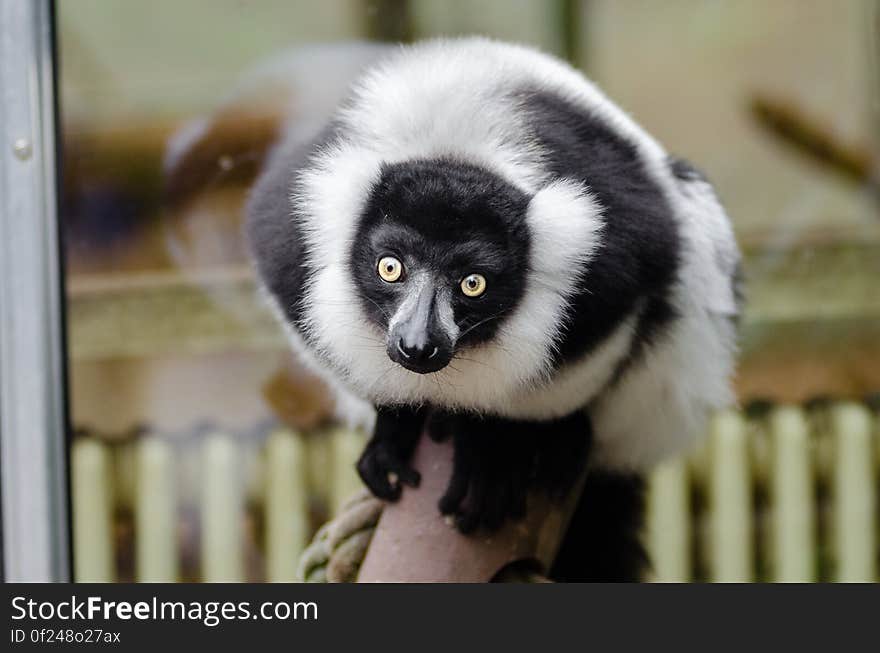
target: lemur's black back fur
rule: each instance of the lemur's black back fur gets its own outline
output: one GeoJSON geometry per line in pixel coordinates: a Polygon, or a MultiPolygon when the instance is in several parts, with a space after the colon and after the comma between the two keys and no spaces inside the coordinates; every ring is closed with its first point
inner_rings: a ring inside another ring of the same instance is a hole
{"type": "Polygon", "coordinates": [[[304,166],[308,159],[310,149],[286,143],[277,147],[270,155],[263,173],[258,179],[251,191],[246,210],[248,218],[246,225],[246,237],[261,279],[270,293],[279,298],[278,303],[286,318],[302,332],[302,307],[300,302],[307,279],[311,272],[306,255],[306,248],[302,231],[291,219],[290,196],[294,181],[294,172],[304,166]]]}
{"type": "Polygon", "coordinates": [[[680,239],[673,213],[660,187],[648,174],[634,145],[612,130],[606,123],[555,94],[542,91],[529,90],[522,93],[522,102],[530,117],[530,128],[545,149],[549,168],[558,176],[583,181],[602,206],[604,223],[602,250],[591,263],[589,271],[572,303],[571,317],[557,355],[559,363],[576,359],[597,345],[636,308],[640,310],[630,358],[635,357],[646,342],[650,342],[675,315],[668,291],[675,280],[679,261],[680,239]]]}

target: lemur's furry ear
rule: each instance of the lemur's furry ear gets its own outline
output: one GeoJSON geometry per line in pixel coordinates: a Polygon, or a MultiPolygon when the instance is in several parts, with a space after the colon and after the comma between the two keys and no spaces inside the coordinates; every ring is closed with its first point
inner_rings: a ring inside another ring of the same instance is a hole
{"type": "MultiPolygon", "coordinates": [[[[530,201],[527,212],[527,216],[532,242],[532,265],[534,273],[544,278],[546,282],[554,286],[570,278],[573,271],[583,270],[583,265],[592,258],[601,242],[601,233],[604,225],[601,206],[582,183],[568,179],[560,179],[549,184],[535,194],[530,201]]],[[[569,292],[570,284],[565,283],[566,288],[559,287],[560,292],[569,292]]]]}

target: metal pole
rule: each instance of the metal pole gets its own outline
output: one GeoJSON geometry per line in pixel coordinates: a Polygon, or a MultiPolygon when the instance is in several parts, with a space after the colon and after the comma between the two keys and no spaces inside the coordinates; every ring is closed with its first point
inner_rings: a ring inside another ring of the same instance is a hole
{"type": "Polygon", "coordinates": [[[0,0],[0,235],[0,489],[2,496],[3,575],[6,581],[64,581],[70,579],[65,429],[63,319],[61,273],[56,200],[55,122],[52,5],[48,0],[0,0]]]}

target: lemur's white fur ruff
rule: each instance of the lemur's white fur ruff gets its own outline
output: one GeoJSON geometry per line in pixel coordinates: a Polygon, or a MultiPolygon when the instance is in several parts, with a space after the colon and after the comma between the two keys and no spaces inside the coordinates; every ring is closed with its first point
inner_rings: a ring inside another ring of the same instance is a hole
{"type": "Polygon", "coordinates": [[[709,184],[694,180],[685,188],[671,175],[665,150],[575,69],[529,48],[476,39],[432,41],[401,48],[363,76],[337,116],[339,140],[317,152],[291,188],[291,207],[303,222],[311,263],[318,270],[301,301],[312,348],[291,328],[291,342],[318,371],[359,396],[378,403],[419,402],[522,418],[553,418],[589,405],[594,422],[599,463],[616,469],[641,469],[684,447],[703,430],[706,412],[731,402],[729,379],[734,365],[735,333],[729,318],[738,311],[730,280],[738,255],[727,219],[709,184]],[[369,325],[346,267],[359,214],[383,163],[442,156],[478,163],[532,196],[527,215],[532,242],[530,269],[525,295],[492,342],[469,350],[440,373],[417,375],[388,360],[384,346],[385,335],[369,325]],[[554,371],[551,365],[552,346],[576,280],[574,273],[602,247],[603,211],[583,182],[554,178],[544,165],[542,148],[528,137],[513,90],[525,83],[554,93],[583,108],[637,148],[648,173],[665,194],[679,224],[684,248],[673,303],[680,315],[610,390],[607,386],[617,366],[629,351],[640,307],[588,356],[554,371]]]}

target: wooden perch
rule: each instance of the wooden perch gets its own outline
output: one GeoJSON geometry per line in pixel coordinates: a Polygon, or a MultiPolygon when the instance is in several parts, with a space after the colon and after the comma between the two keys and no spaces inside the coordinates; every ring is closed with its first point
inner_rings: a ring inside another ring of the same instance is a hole
{"type": "Polygon", "coordinates": [[[561,506],[552,504],[542,496],[530,496],[526,518],[519,522],[508,522],[496,533],[463,535],[437,509],[438,500],[445,490],[452,471],[452,442],[438,443],[423,435],[414,456],[413,465],[423,475],[419,489],[406,488],[398,502],[384,505],[365,492],[343,507],[341,514],[322,529],[302,556],[299,575],[308,582],[546,582],[546,574],[552,565],[582,485],[578,483],[571,493],[570,500],[561,506]]]}

